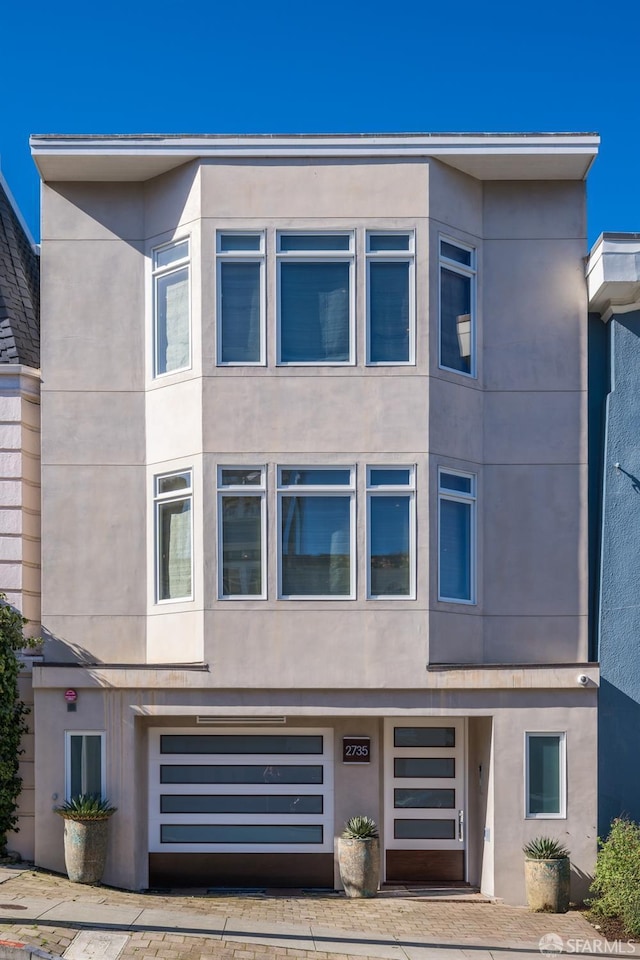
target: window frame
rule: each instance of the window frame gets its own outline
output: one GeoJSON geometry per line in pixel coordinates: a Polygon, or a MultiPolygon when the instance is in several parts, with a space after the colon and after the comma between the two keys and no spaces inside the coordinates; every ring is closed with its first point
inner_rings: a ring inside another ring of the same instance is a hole
{"type": "Polygon", "coordinates": [[[65,798],[68,802],[72,798],[71,791],[71,737],[79,737],[96,736],[100,738],[100,757],[101,783],[102,789],[100,798],[105,799],[108,795],[106,787],[106,753],[105,748],[106,732],[98,730],[83,730],[65,730],[65,798]]]}
{"type": "Polygon", "coordinates": [[[477,379],[477,248],[465,242],[441,233],[438,236],[438,365],[440,369],[471,379],[477,379]],[[470,329],[470,371],[464,371],[448,366],[443,362],[442,351],[442,272],[444,268],[470,279],[470,304],[471,308],[470,329]],[[467,266],[443,255],[442,250],[442,243],[447,243],[470,254],[471,264],[467,266]]]}
{"type": "Polygon", "coordinates": [[[266,316],[267,308],[266,285],[266,242],[264,229],[253,230],[219,229],[216,232],[216,365],[220,367],[240,367],[251,366],[258,367],[266,365],[266,316]],[[259,329],[260,355],[258,360],[250,361],[225,361],[222,356],[222,266],[223,262],[258,264],[260,269],[260,308],[259,329]],[[224,236],[255,237],[259,239],[259,251],[222,251],[222,240],[224,236]]]}
{"type": "Polygon", "coordinates": [[[562,820],[567,819],[567,731],[556,731],[535,730],[525,732],[524,757],[524,818],[528,820],[562,820]],[[530,811],[530,741],[532,737],[554,737],[558,739],[559,743],[559,813],[535,813],[530,811]]]}
{"type": "Polygon", "coordinates": [[[403,366],[415,366],[416,314],[416,298],[415,243],[415,230],[383,230],[367,229],[365,236],[365,258],[366,262],[365,275],[365,337],[366,341],[365,364],[372,367],[403,366]],[[409,317],[408,359],[399,361],[375,361],[371,359],[371,303],[370,266],[374,262],[392,263],[396,262],[407,263],[409,267],[408,277],[409,317]],[[373,236],[396,236],[409,238],[409,249],[405,251],[370,251],[370,241],[373,236]]]}
{"type": "Polygon", "coordinates": [[[153,476],[154,528],[154,605],[159,605],[192,602],[194,598],[194,481],[192,466],[173,470],[153,476]],[[161,547],[159,535],[160,531],[160,507],[167,502],[177,502],[183,500],[190,500],[190,533],[191,555],[190,575],[191,587],[190,595],[176,598],[161,598],[161,547]],[[158,492],[160,481],[178,475],[189,474],[190,486],[181,491],[171,491],[163,494],[158,492]]]}
{"type": "Polygon", "coordinates": [[[416,464],[397,464],[379,464],[367,465],[366,474],[366,600],[381,601],[416,600],[416,550],[417,544],[416,521],[416,464]],[[409,497],[409,594],[374,594],[371,589],[371,548],[372,544],[371,521],[371,502],[374,497],[393,497],[402,494],[409,497]],[[387,484],[373,485],[371,479],[371,471],[380,469],[389,470],[409,470],[409,482],[405,484],[387,484]]]}
{"type": "Polygon", "coordinates": [[[356,365],[356,292],[357,278],[356,263],[357,257],[355,229],[280,229],[276,230],[275,279],[276,299],[276,367],[348,367],[356,365]],[[349,268],[349,358],[345,360],[309,360],[282,360],[282,310],[281,271],[282,263],[347,263],[349,268]],[[281,247],[282,238],[288,236],[345,236],[349,238],[349,249],[344,251],[333,250],[305,251],[283,251],[281,247]]]}
{"type": "Polygon", "coordinates": [[[155,246],[151,250],[152,292],[153,332],[153,378],[154,380],[191,370],[193,365],[192,305],[191,236],[187,234],[176,238],[168,242],[155,246]],[[157,291],[158,281],[164,277],[183,269],[187,270],[188,310],[187,328],[188,334],[188,363],[181,367],[163,371],[159,371],[159,358],[158,354],[159,342],[159,314],[158,310],[159,304],[157,291]],[[187,256],[164,267],[158,267],[156,263],[158,254],[175,247],[187,242],[187,256]]]}
{"type": "Polygon", "coordinates": [[[268,547],[267,532],[267,505],[266,501],[267,489],[266,465],[217,464],[217,599],[226,601],[233,600],[247,600],[251,601],[268,599],[267,568],[267,551],[268,547]],[[222,509],[224,497],[237,497],[241,495],[254,496],[260,499],[261,507],[261,579],[262,589],[260,594],[225,594],[223,588],[224,573],[223,558],[223,513],[222,509]],[[260,483],[255,485],[227,484],[222,484],[222,470],[260,471],[260,483]]]}
{"type": "Polygon", "coordinates": [[[437,597],[439,602],[461,604],[471,606],[477,603],[477,474],[439,465],[437,475],[437,495],[438,499],[437,512],[437,597]],[[470,507],[469,577],[470,589],[470,599],[446,597],[441,591],[441,560],[442,530],[441,507],[443,500],[464,503],[470,507]],[[452,490],[442,486],[441,478],[444,473],[462,477],[471,481],[471,492],[467,493],[452,490]]]}

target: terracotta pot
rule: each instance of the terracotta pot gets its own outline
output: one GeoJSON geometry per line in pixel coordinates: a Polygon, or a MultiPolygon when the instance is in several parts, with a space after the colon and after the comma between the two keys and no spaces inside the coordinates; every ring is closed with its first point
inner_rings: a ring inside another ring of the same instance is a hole
{"type": "Polygon", "coordinates": [[[64,819],[64,845],[65,863],[68,876],[71,881],[86,884],[96,883],[100,881],[105,867],[107,848],[108,826],[108,820],[78,820],[64,819]]]}
{"type": "Polygon", "coordinates": [[[570,858],[560,859],[525,859],[525,880],[528,906],[532,911],[541,912],[563,913],[568,911],[569,905],[570,879],[570,858]]]}
{"type": "Polygon", "coordinates": [[[380,856],[379,839],[352,839],[340,838],[338,842],[339,869],[346,896],[352,898],[369,898],[375,896],[378,889],[380,869],[380,856]]]}

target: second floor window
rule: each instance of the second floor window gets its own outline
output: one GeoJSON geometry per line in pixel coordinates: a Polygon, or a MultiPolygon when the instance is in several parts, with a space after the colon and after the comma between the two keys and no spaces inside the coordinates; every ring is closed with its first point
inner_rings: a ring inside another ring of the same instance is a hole
{"type": "Polygon", "coordinates": [[[218,363],[223,364],[260,364],[264,362],[264,333],[265,289],[264,233],[240,233],[226,232],[218,234],[217,241],[218,269],[217,278],[218,300],[218,363]]]}
{"type": "Polygon", "coordinates": [[[372,233],[367,234],[367,363],[372,364],[405,364],[413,361],[414,348],[413,267],[413,251],[414,237],[412,233],[372,233]]]}
{"type": "Polygon", "coordinates": [[[156,248],[153,253],[154,325],[154,375],[158,376],[189,368],[191,363],[190,320],[190,285],[189,240],[185,239],[156,248]]]}
{"type": "Polygon", "coordinates": [[[155,477],[156,579],[156,597],[158,602],[192,599],[192,472],[189,470],[181,472],[155,477]]]}
{"type": "Polygon", "coordinates": [[[218,493],[219,553],[218,558],[219,598],[260,598],[266,596],[264,543],[266,539],[265,520],[265,467],[248,468],[218,467],[218,493]]]}
{"type": "Polygon", "coordinates": [[[476,252],[473,248],[441,237],[439,242],[440,274],[440,367],[473,377],[476,376],[475,344],[476,252]]]}

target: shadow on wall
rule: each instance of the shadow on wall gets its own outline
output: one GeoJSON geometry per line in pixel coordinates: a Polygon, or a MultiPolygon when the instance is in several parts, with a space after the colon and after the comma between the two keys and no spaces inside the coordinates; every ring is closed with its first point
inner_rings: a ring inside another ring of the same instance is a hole
{"type": "Polygon", "coordinates": [[[593,874],[588,874],[575,867],[573,863],[571,865],[571,902],[581,906],[588,897],[593,880],[593,874]]]}
{"type": "Polygon", "coordinates": [[[47,665],[54,663],[63,663],[71,665],[92,666],[103,662],[95,656],[95,654],[76,644],[73,644],[42,626],[41,634],[42,640],[40,651],[44,656],[47,665]]]}
{"type": "Polygon", "coordinates": [[[599,801],[599,836],[603,838],[607,836],[611,822],[615,818],[625,814],[635,821],[640,821],[640,765],[638,761],[638,731],[640,727],[640,684],[638,690],[638,699],[634,699],[621,691],[606,679],[602,679],[599,696],[599,741],[600,745],[598,785],[599,801]]]}

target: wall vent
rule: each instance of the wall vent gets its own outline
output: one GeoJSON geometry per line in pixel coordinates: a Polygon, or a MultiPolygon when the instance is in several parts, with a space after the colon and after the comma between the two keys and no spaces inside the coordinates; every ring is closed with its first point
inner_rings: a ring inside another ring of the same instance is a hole
{"type": "Polygon", "coordinates": [[[198,725],[231,725],[235,726],[258,725],[264,725],[269,726],[286,724],[287,718],[283,716],[225,716],[205,715],[203,716],[197,716],[196,721],[198,725]]]}

